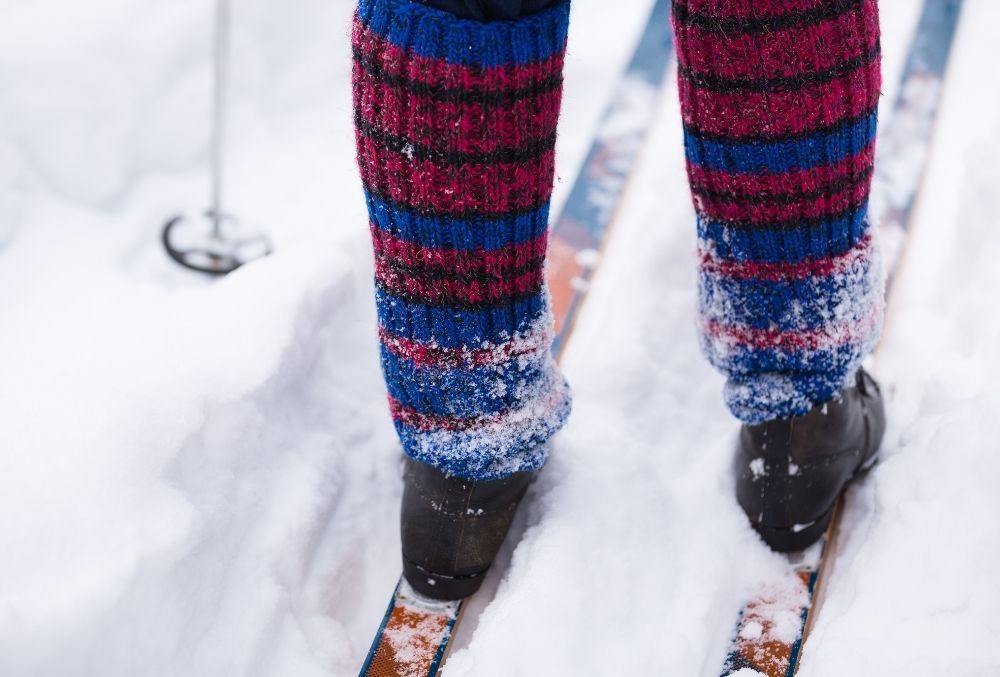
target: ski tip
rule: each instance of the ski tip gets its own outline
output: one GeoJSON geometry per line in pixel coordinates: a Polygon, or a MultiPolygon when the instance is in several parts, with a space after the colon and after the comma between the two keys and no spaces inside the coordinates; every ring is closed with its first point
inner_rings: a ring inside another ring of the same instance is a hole
{"type": "Polygon", "coordinates": [[[442,602],[425,598],[414,592],[404,580],[400,579],[366,660],[358,677],[434,677],[438,673],[461,609],[461,601],[442,602]]]}

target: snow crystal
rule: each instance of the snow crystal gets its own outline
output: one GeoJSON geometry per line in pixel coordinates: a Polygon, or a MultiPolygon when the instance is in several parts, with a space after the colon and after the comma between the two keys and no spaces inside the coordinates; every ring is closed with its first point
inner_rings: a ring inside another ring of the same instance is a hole
{"type": "Polygon", "coordinates": [[[584,268],[592,268],[596,267],[600,260],[600,252],[596,249],[585,249],[578,252],[575,258],[577,263],[584,268]]]}
{"type": "Polygon", "coordinates": [[[761,623],[754,621],[745,624],[740,630],[739,637],[746,640],[757,640],[761,638],[764,632],[764,627],[761,623]]]}

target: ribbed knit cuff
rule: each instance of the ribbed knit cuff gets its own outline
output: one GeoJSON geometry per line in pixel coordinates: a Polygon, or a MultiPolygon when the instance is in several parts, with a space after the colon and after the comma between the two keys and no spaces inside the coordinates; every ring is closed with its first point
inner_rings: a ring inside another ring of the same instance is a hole
{"type": "Polygon", "coordinates": [[[456,18],[453,14],[408,0],[358,0],[356,16],[358,22],[393,45],[410,51],[417,56],[441,59],[450,64],[486,68],[527,64],[543,61],[564,51],[568,29],[569,1],[516,21],[481,22],[456,18]]]}
{"type": "Polygon", "coordinates": [[[569,391],[550,354],[552,323],[544,277],[548,208],[554,172],[554,155],[568,14],[568,2],[515,22],[478,23],[406,0],[360,0],[353,28],[354,69],[353,80],[359,170],[365,187],[375,255],[376,291],[383,365],[394,420],[407,455],[468,479],[492,479],[539,468],[545,461],[545,442],[563,423],[569,411],[569,391]]]}

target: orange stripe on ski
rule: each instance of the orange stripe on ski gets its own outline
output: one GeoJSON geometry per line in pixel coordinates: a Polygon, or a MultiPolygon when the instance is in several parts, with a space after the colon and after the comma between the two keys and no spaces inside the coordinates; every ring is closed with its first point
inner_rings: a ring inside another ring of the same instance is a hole
{"type": "Polygon", "coordinates": [[[359,677],[434,677],[440,668],[444,649],[447,645],[456,622],[460,607],[459,602],[445,602],[423,601],[414,597],[405,584],[401,583],[386,617],[384,626],[379,635],[378,644],[370,653],[370,658],[359,677]]]}
{"type": "Polygon", "coordinates": [[[552,311],[555,319],[555,335],[561,334],[577,291],[575,280],[579,278],[583,269],[578,260],[578,249],[559,237],[552,237],[549,242],[548,255],[546,269],[551,300],[552,311]]]}

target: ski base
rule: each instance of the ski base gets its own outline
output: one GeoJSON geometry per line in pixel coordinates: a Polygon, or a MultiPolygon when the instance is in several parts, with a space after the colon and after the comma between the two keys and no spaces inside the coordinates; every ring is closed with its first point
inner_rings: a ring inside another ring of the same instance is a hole
{"type": "Polygon", "coordinates": [[[416,594],[404,580],[400,579],[375,639],[360,673],[360,677],[434,677],[438,673],[451,637],[459,620],[462,608],[462,601],[439,601],[426,599],[416,594]]]}

